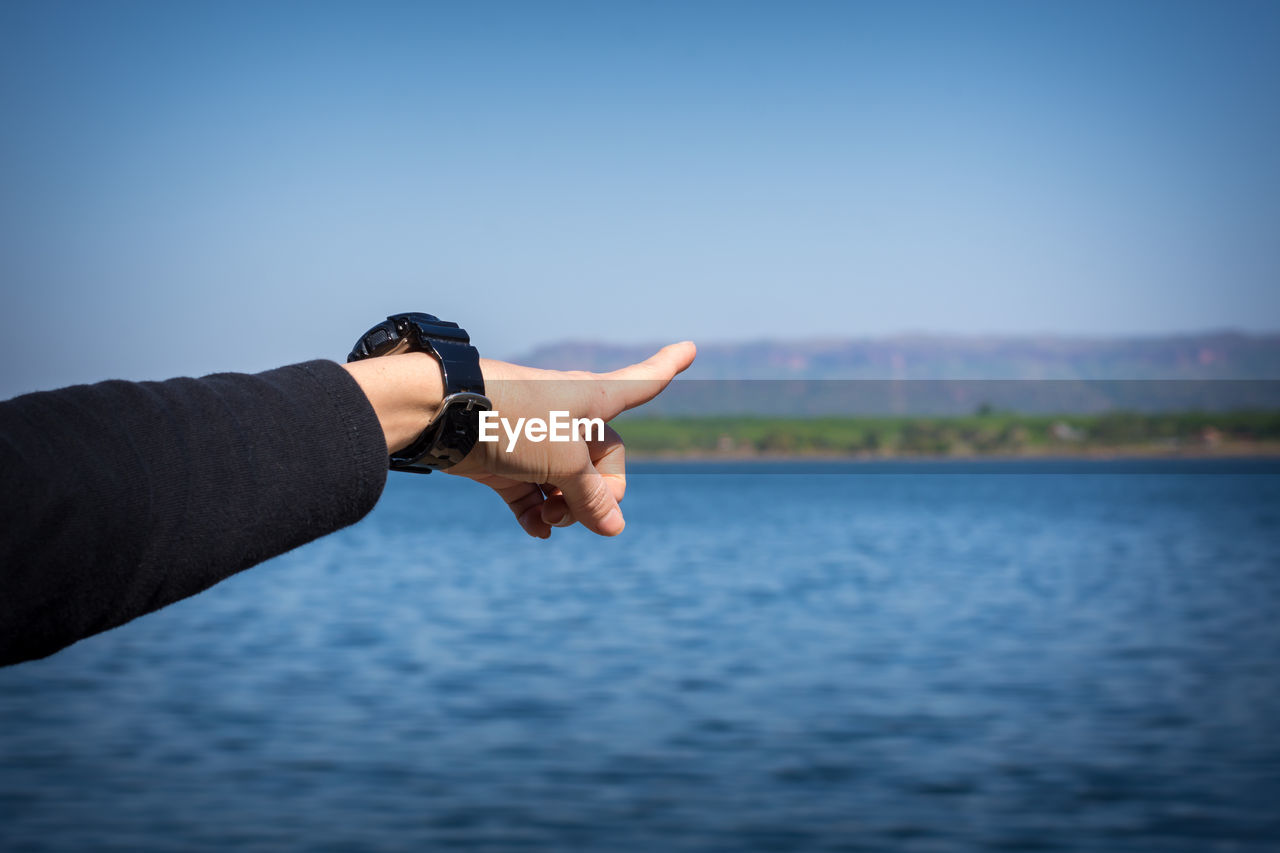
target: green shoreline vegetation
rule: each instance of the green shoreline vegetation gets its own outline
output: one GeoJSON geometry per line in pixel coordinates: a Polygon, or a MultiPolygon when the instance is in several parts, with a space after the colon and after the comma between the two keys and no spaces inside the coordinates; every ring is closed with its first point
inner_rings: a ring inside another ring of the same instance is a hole
{"type": "Polygon", "coordinates": [[[998,456],[1101,455],[1111,453],[1166,454],[1280,454],[1280,411],[1144,413],[1118,411],[1086,415],[1035,415],[983,410],[969,416],[851,416],[796,418],[741,416],[683,417],[627,417],[615,424],[625,439],[628,453],[639,456],[678,457],[832,456],[862,458],[889,458],[909,456],[998,456]]]}

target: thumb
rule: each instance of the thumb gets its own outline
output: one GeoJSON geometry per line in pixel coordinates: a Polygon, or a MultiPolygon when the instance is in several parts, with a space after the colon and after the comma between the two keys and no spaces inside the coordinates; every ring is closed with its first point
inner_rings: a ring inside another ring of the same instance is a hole
{"type": "Polygon", "coordinates": [[[690,340],[664,347],[648,359],[602,375],[608,386],[602,405],[601,417],[609,421],[622,412],[647,402],[661,393],[676,375],[688,368],[696,356],[696,347],[690,340]]]}
{"type": "Polygon", "coordinates": [[[557,481],[553,483],[563,494],[573,518],[595,533],[606,536],[615,536],[623,531],[625,523],[620,509],[607,480],[593,467],[589,467],[586,471],[557,481]]]}

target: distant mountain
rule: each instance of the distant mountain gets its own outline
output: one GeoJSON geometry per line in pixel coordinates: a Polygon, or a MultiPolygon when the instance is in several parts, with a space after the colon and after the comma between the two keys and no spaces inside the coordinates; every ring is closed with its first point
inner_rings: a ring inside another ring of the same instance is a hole
{"type": "MultiPolygon", "coordinates": [[[[700,344],[698,360],[684,378],[711,379],[978,379],[1137,380],[1280,379],[1280,334],[1247,334],[1232,332],[1207,333],[1158,337],[1097,338],[1040,336],[980,337],[912,335],[864,339],[773,340],[700,344]]],[[[522,363],[554,369],[610,370],[645,357],[657,347],[649,345],[621,345],[597,342],[567,342],[542,346],[516,360],[522,363]]]]}
{"type": "MultiPolygon", "coordinates": [[[[1030,412],[1092,413],[1118,409],[1147,411],[1257,409],[1280,409],[1280,334],[1253,335],[1224,332],[1146,338],[988,337],[901,336],[876,339],[744,342],[701,345],[697,362],[674,387],[644,409],[645,414],[872,415],[878,414],[951,415],[990,409],[1030,412]]],[[[655,350],[655,346],[573,342],[541,347],[517,360],[540,367],[605,371],[640,360],[655,350]]]]}

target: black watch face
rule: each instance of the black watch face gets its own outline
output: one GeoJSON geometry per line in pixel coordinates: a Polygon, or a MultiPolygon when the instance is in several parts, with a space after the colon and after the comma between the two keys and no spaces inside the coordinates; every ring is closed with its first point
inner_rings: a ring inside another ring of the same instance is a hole
{"type": "Polygon", "coordinates": [[[396,345],[403,342],[398,333],[395,325],[390,319],[375,326],[363,335],[357,343],[347,358],[349,362],[390,354],[396,345]]]}

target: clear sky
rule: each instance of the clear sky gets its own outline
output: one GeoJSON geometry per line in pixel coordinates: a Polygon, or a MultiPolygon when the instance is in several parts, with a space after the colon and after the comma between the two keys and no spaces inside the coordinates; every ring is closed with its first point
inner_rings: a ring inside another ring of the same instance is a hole
{"type": "Polygon", "coordinates": [[[486,354],[510,355],[559,338],[648,341],[889,334],[900,331],[1100,334],[1280,328],[1280,2],[745,3],[145,3],[5,1],[0,7],[0,268],[3,285],[1,392],[96,379],[260,369],[310,357],[341,357],[360,331],[394,310],[425,310],[463,323],[486,354]]]}

